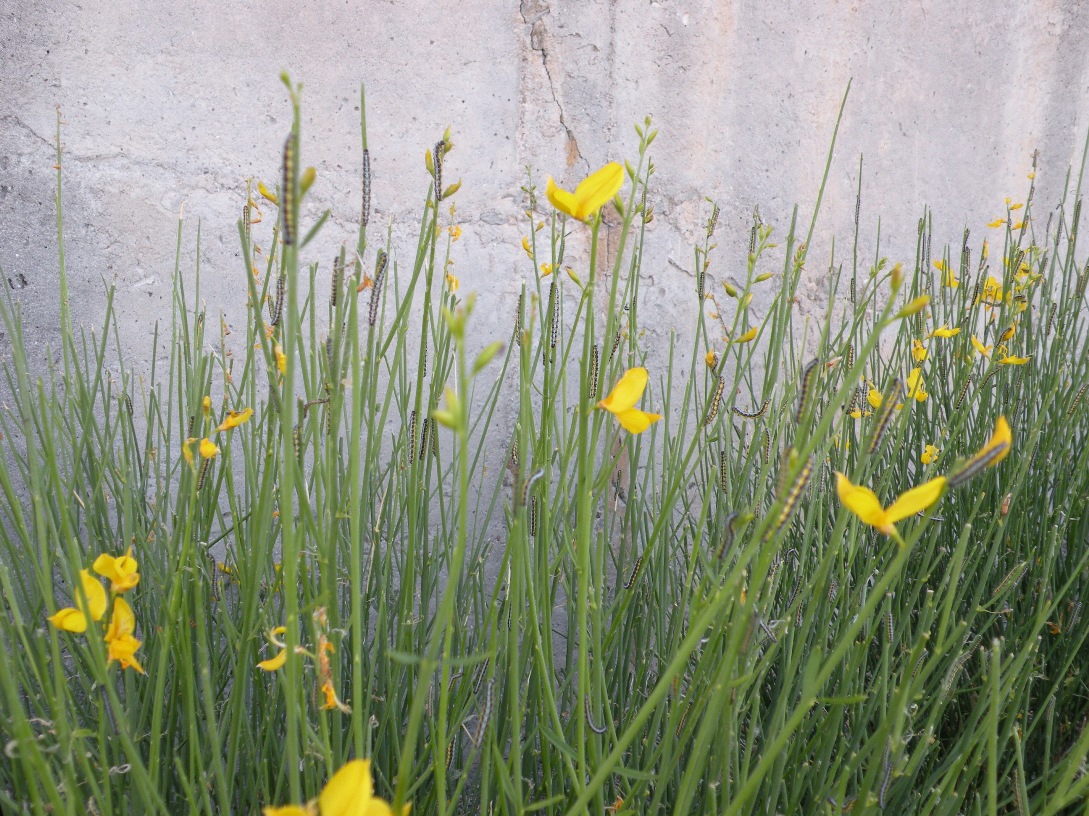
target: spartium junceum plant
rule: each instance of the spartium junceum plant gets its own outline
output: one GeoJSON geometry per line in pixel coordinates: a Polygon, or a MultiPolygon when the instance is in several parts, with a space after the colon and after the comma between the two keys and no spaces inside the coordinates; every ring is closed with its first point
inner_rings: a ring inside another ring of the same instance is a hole
{"type": "MultiPolygon", "coordinates": [[[[245,186],[238,229],[248,303],[209,315],[201,302],[201,268],[177,266],[170,334],[156,335],[144,379],[129,373],[115,338],[111,293],[103,332],[74,329],[61,247],[61,354],[49,369],[28,358],[16,305],[2,311],[11,346],[1,427],[0,590],[1,812],[15,814],[525,814],[1070,813],[1085,808],[1089,757],[1086,594],[1089,405],[1084,252],[1079,255],[1080,183],[1052,213],[1033,212],[1033,184],[946,249],[932,248],[933,219],[920,218],[914,256],[888,260],[861,223],[848,256],[812,257],[817,212],[803,234],[796,216],[776,230],[755,215],[748,235],[723,236],[715,202],[692,258],[691,321],[645,346],[641,266],[653,211],[652,123],[616,148],[633,159],[607,163],[584,179],[526,180],[523,262],[491,290],[489,308],[511,308],[507,336],[484,338],[458,278],[463,232],[449,131],[428,148],[415,183],[422,194],[416,245],[401,246],[375,223],[365,117],[358,240],[318,260],[322,223],[301,206],[319,170],[305,167],[297,87],[288,83],[295,117],[277,168],[245,186]],[[796,321],[796,301],[816,279],[829,296],[820,320],[796,321]],[[741,267],[725,264],[718,241],[741,245],[741,267]]],[[[179,258],[193,233],[179,224],[179,258]]]]}

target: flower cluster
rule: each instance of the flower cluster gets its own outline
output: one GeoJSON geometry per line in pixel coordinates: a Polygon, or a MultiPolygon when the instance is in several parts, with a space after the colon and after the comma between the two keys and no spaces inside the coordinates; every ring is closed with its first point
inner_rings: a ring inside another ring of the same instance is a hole
{"type": "MultiPolygon", "coordinates": [[[[99,555],[91,566],[95,573],[110,580],[110,596],[113,601],[110,621],[104,635],[109,662],[118,661],[123,668],[132,668],[141,673],[145,672],[135,655],[142,643],[134,637],[136,624],[135,615],[123,595],[139,584],[138,562],[132,557],[131,547],[123,556],[115,557],[105,553],[99,555]]],[[[80,590],[76,596],[77,607],[62,608],[47,619],[56,629],[76,633],[85,633],[91,623],[103,621],[110,603],[101,581],[84,568],[80,573],[80,590]]]]}

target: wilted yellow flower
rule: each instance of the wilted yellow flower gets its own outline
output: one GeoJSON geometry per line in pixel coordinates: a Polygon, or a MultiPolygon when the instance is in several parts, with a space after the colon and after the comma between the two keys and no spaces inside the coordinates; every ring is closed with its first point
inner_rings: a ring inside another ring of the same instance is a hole
{"type": "Polygon", "coordinates": [[[623,168],[619,163],[611,162],[589,176],[579,184],[573,193],[559,188],[550,176],[546,182],[546,195],[555,208],[578,220],[584,220],[596,214],[620,189],[623,183],[623,168]]]}
{"type": "Polygon", "coordinates": [[[900,496],[887,508],[883,508],[876,494],[867,487],[852,484],[844,474],[836,472],[838,495],[842,504],[866,524],[875,528],[887,535],[896,535],[895,523],[928,508],[939,500],[946,486],[946,477],[938,477],[907,491],[900,496]]]}
{"type": "Polygon", "coordinates": [[[754,327],[749,330],[733,341],[736,344],[744,344],[750,342],[756,338],[759,331],[757,327],[754,327]]]}
{"type": "Polygon", "coordinates": [[[1019,356],[1007,355],[997,360],[998,364],[1015,365],[1022,365],[1031,360],[1031,356],[1019,356]]]}
{"type": "Polygon", "coordinates": [[[923,464],[929,465],[936,461],[940,453],[940,449],[931,444],[927,444],[920,458],[923,464]]]}
{"type": "Polygon", "coordinates": [[[993,346],[986,346],[974,335],[972,335],[971,340],[973,346],[979,354],[985,357],[989,357],[993,346]]]}
{"type": "Polygon", "coordinates": [[[451,293],[458,291],[460,283],[458,278],[452,272],[447,272],[445,278],[446,284],[448,289],[451,293]]]}
{"type": "Polygon", "coordinates": [[[521,244],[523,249],[531,260],[533,259],[533,250],[528,236],[523,236],[521,244]]]}
{"type": "Polygon", "coordinates": [[[648,373],[645,368],[637,367],[627,370],[607,397],[597,403],[595,407],[602,408],[614,414],[622,426],[631,433],[636,434],[643,432],[652,424],[661,419],[662,415],[644,412],[634,407],[642,396],[648,381],[648,373]]]}
{"type": "Polygon", "coordinates": [[[49,622],[55,627],[62,630],[78,633],[86,631],[88,624],[87,613],[92,621],[99,621],[104,616],[108,602],[105,590],[100,582],[89,571],[84,569],[79,572],[83,597],[76,597],[77,608],[64,608],[48,618],[49,622]]]}
{"type": "Polygon", "coordinates": [[[462,231],[461,227],[457,225],[452,225],[447,228],[448,233],[453,241],[457,241],[461,237],[462,231]]]}
{"type": "Polygon", "coordinates": [[[208,459],[214,458],[220,451],[219,447],[207,437],[201,440],[199,447],[199,452],[202,458],[208,459]]]}
{"type": "Polygon", "coordinates": [[[122,669],[132,667],[141,674],[145,673],[143,668],[135,657],[135,653],[143,643],[134,637],[135,625],[135,617],[131,608],[123,597],[117,597],[114,604],[110,625],[104,637],[108,647],[108,663],[116,660],[120,662],[122,669]]]}
{"type": "Polygon", "coordinates": [[[277,344],[274,348],[274,353],[277,369],[282,374],[286,373],[287,359],[283,349],[281,345],[277,344]]]}
{"type": "Polygon", "coordinates": [[[212,414],[212,401],[210,396],[206,395],[202,401],[202,412],[206,418],[212,414]]]}
{"type": "Polygon", "coordinates": [[[951,328],[943,326],[934,330],[929,337],[947,338],[956,336],[960,332],[960,328],[951,328]]]}
{"type": "Polygon", "coordinates": [[[918,313],[930,303],[930,296],[924,294],[915,298],[903,307],[895,316],[897,319],[914,315],[918,313]]]}
{"type": "Polygon", "coordinates": [[[111,581],[111,592],[118,593],[123,593],[135,587],[139,583],[138,562],[131,556],[132,548],[130,547],[124,556],[114,557],[104,553],[99,555],[95,560],[92,566],[94,571],[111,581]]]}
{"type": "Polygon", "coordinates": [[[986,225],[990,228],[996,228],[1001,227],[1006,225],[1007,221],[1005,218],[999,218],[986,225]]]}
{"type": "Polygon", "coordinates": [[[708,367],[712,369],[716,368],[718,363],[718,358],[716,353],[713,349],[708,351],[705,357],[705,362],[708,367]]]}
{"type": "Polygon", "coordinates": [[[247,408],[240,412],[233,411],[228,411],[226,417],[216,430],[223,432],[231,430],[249,421],[253,415],[254,412],[252,408],[247,408]]]}

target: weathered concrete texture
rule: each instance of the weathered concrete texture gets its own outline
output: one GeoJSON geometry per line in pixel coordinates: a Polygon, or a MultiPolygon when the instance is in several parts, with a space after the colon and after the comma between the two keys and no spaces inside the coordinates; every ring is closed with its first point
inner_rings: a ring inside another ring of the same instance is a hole
{"type": "Polygon", "coordinates": [[[466,232],[455,256],[463,291],[478,290],[487,306],[476,325],[484,337],[506,335],[520,281],[533,272],[520,248],[526,166],[569,185],[610,159],[635,156],[634,124],[650,112],[662,131],[654,147],[656,212],[644,267],[646,295],[657,333],[692,325],[691,248],[709,211],[704,195],[721,202],[720,246],[709,274],[717,282],[741,269],[753,206],[783,234],[795,201],[806,220],[813,206],[840,100],[850,79],[853,83],[809,266],[814,297],[832,238],[847,246],[862,153],[862,257],[873,258],[877,217],[881,217],[882,253],[894,260],[912,260],[917,218],[926,204],[934,210],[938,239],[957,241],[965,224],[982,240],[987,222],[1004,213],[1003,197],[1023,198],[1033,148],[1040,148],[1037,202],[1050,207],[1060,195],[1068,163],[1078,163],[1089,122],[1089,4],[1076,0],[1037,2],[780,3],[569,0],[476,3],[459,0],[324,3],[277,0],[167,4],[124,0],[71,4],[22,0],[0,8],[0,263],[25,311],[31,343],[56,343],[57,285],[52,196],[56,108],[63,114],[66,244],[76,318],[93,326],[104,309],[101,280],[114,281],[129,363],[147,365],[154,322],[168,317],[178,214],[185,207],[184,268],[193,269],[196,223],[201,222],[202,297],[236,323],[244,316],[237,225],[246,177],[274,180],[290,114],[279,70],[305,83],[303,163],[318,167],[318,180],[306,202],[309,218],[330,206],[334,216],[309,256],[327,263],[354,231],[359,208],[358,86],[366,81],[377,222],[392,221],[395,247],[408,254],[415,236],[414,218],[428,186],[422,155],[451,124],[457,148],[448,159],[447,178],[465,181],[455,201],[466,232]]]}

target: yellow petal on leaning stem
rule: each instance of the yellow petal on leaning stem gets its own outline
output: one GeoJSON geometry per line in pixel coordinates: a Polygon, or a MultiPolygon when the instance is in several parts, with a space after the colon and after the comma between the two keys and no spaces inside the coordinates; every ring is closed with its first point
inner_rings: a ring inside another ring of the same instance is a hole
{"type": "Polygon", "coordinates": [[[1012,445],[1012,433],[1009,425],[1004,415],[1001,415],[996,421],[995,427],[989,440],[973,459],[980,457],[995,448],[1003,445],[1005,446],[1001,453],[990,463],[992,466],[1002,461],[1008,455],[1012,445]]]}
{"type": "Polygon", "coordinates": [[[755,339],[758,333],[758,327],[753,327],[739,337],[733,342],[736,344],[744,344],[750,342],[755,339]]]}
{"type": "Polygon", "coordinates": [[[662,415],[645,412],[635,408],[632,408],[616,414],[617,419],[625,430],[633,434],[638,434],[643,432],[652,424],[663,418],[662,415]]]}
{"type": "Polygon", "coordinates": [[[902,494],[896,501],[885,510],[888,523],[892,524],[926,509],[939,500],[946,487],[946,478],[939,476],[902,494]]]}
{"type": "Polygon", "coordinates": [[[274,657],[261,661],[256,666],[265,671],[272,672],[278,670],[286,663],[287,653],[287,649],[281,649],[274,657]]]}
{"type": "Polygon", "coordinates": [[[842,504],[866,524],[880,528],[888,524],[887,515],[873,491],[863,486],[854,485],[844,474],[836,471],[837,487],[837,493],[842,504]]]}
{"type": "Polygon", "coordinates": [[[642,367],[636,367],[627,370],[607,397],[598,402],[596,406],[616,414],[632,409],[641,397],[646,387],[649,375],[646,369],[642,367]]]}

